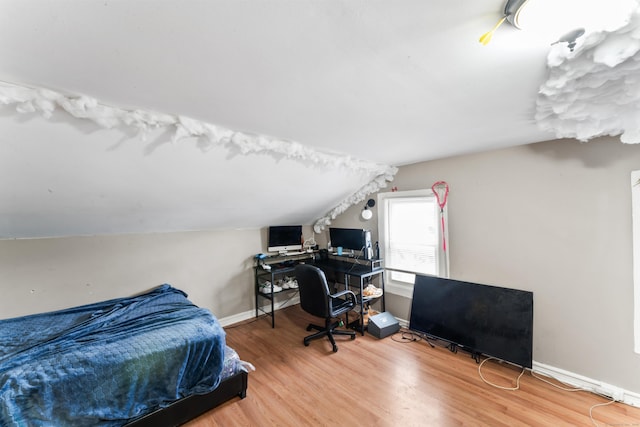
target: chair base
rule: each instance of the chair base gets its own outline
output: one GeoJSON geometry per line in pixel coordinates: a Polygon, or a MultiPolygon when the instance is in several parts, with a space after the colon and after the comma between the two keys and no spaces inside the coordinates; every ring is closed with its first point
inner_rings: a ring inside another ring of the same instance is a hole
{"type": "Polygon", "coordinates": [[[305,346],[308,346],[310,342],[315,339],[321,338],[326,336],[332,344],[333,353],[339,351],[334,338],[334,335],[343,335],[350,336],[353,341],[356,336],[356,331],[342,330],[337,329],[341,322],[331,322],[328,318],[324,327],[313,324],[309,324],[307,327],[307,331],[315,330],[320,331],[315,333],[304,338],[303,342],[305,346]]]}

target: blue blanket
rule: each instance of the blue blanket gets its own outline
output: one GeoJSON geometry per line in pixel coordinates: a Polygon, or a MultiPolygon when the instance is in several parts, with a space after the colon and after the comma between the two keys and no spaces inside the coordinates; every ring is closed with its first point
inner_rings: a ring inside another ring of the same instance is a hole
{"type": "Polygon", "coordinates": [[[107,301],[59,311],[0,321],[0,426],[120,426],[128,420],[153,411],[187,395],[212,391],[218,385],[224,357],[225,333],[215,317],[208,311],[191,304],[185,293],[168,285],[164,285],[144,295],[107,301]]]}

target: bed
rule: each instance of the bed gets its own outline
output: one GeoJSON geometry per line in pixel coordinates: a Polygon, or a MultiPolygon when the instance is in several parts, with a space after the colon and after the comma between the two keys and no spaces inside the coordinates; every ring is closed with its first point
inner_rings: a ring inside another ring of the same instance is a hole
{"type": "Polygon", "coordinates": [[[236,396],[244,398],[246,394],[249,363],[242,361],[234,350],[226,345],[224,329],[210,312],[191,303],[185,293],[169,285],[163,285],[145,294],[101,302],[68,309],[0,321],[0,426],[47,426],[54,425],[77,426],[172,426],[179,425],[236,396]]]}

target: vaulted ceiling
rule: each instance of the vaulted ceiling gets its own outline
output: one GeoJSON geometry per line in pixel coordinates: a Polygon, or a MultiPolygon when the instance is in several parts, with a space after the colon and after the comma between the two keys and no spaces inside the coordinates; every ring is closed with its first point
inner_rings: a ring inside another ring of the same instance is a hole
{"type": "Polygon", "coordinates": [[[0,97],[0,159],[0,238],[10,238],[258,227],[282,224],[325,224],[352,203],[359,202],[388,183],[397,166],[437,158],[553,139],[555,134],[538,126],[535,116],[538,91],[550,74],[547,65],[550,41],[503,24],[486,47],[477,38],[496,24],[505,9],[503,0],[411,0],[396,2],[372,0],[50,0],[0,0],[0,80],[4,82],[0,97]]]}

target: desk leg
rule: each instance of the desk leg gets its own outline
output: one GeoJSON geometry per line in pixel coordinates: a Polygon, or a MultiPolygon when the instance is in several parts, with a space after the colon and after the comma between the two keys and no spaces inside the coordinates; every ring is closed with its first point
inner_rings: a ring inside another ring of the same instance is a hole
{"type": "MultiPolygon", "coordinates": [[[[349,290],[349,283],[348,274],[345,274],[344,278],[345,286],[345,290],[349,290]]],[[[346,320],[345,325],[348,329],[350,324],[349,319],[349,312],[348,310],[345,314],[345,320],[346,320]]]]}
{"type": "Polygon", "coordinates": [[[364,296],[363,294],[364,286],[363,284],[364,280],[362,276],[360,276],[360,298],[361,304],[360,302],[361,307],[360,326],[360,331],[362,336],[364,336],[365,329],[364,326],[364,296]]]}
{"type": "MultiPolygon", "coordinates": [[[[363,337],[365,331],[364,326],[364,312],[363,289],[363,282],[364,278],[360,277],[360,288],[359,295],[357,298],[357,303],[359,304],[360,308],[359,320],[353,322],[353,324],[349,322],[348,315],[348,311],[346,314],[346,321],[347,327],[351,327],[358,331],[358,329],[363,337]]],[[[350,283],[348,272],[345,276],[345,289],[348,290],[350,289],[350,283]]]]}
{"type": "Polygon", "coordinates": [[[257,266],[254,270],[254,282],[255,310],[255,314],[256,320],[259,316],[259,295],[258,297],[259,287],[258,281],[257,266]]]}
{"type": "Polygon", "coordinates": [[[274,297],[275,279],[275,275],[273,271],[271,273],[271,310],[272,324],[272,328],[275,328],[275,324],[274,297]]]}
{"type": "Polygon", "coordinates": [[[382,312],[384,312],[386,311],[385,304],[385,298],[386,294],[384,278],[385,275],[384,272],[381,272],[380,275],[380,280],[382,292],[383,292],[382,297],[381,305],[382,307],[382,312]]]}

